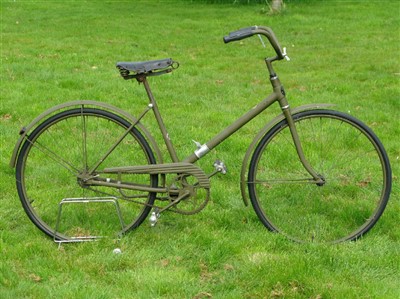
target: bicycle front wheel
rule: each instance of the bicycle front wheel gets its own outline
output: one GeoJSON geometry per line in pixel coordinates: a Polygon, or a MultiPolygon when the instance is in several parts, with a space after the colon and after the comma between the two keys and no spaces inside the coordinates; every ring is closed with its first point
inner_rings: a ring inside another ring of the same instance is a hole
{"type": "Polygon", "coordinates": [[[269,230],[281,233],[293,240],[300,242],[338,242],[357,239],[371,229],[383,212],[389,198],[391,187],[391,170],[388,157],[381,143],[373,132],[364,124],[351,116],[340,112],[328,110],[312,110],[299,113],[293,116],[305,156],[318,175],[324,180],[324,184],[316,184],[299,160],[286,119],[272,127],[261,140],[257,146],[251,160],[248,176],[248,188],[251,202],[260,220],[269,230]]]}
{"type": "Polygon", "coordinates": [[[93,108],[81,107],[60,112],[41,123],[26,139],[19,153],[16,168],[16,180],[18,193],[24,209],[32,222],[46,234],[59,240],[68,240],[74,237],[101,235],[108,235],[113,232],[123,233],[141,224],[148,214],[157,194],[150,192],[126,191],[116,188],[85,185],[81,176],[103,176],[112,182],[126,181],[147,186],[156,187],[158,183],[157,176],[153,175],[113,174],[104,174],[102,170],[109,167],[152,164],[157,163],[150,147],[140,132],[135,128],[129,130],[131,124],[119,116],[107,111],[93,108]],[[78,204],[64,204],[60,215],[60,202],[68,199],[78,204]],[[112,202],[120,209],[115,209],[112,202]]]}

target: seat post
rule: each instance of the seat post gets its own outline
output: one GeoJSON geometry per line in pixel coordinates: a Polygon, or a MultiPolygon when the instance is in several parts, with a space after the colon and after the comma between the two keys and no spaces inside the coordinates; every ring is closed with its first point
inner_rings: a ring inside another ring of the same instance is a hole
{"type": "Polygon", "coordinates": [[[161,115],[159,111],[158,106],[152,93],[149,84],[145,75],[142,76],[138,77],[137,80],[144,85],[146,91],[150,102],[150,106],[153,111],[154,114],[159,127],[171,158],[173,163],[174,162],[179,162],[179,160],[176,152],[168,133],[161,115]]]}

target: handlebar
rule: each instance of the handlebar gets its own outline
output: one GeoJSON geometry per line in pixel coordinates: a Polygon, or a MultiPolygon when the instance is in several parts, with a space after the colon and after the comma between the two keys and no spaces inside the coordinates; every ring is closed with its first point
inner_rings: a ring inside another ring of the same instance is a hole
{"type": "Polygon", "coordinates": [[[229,35],[224,37],[223,39],[225,43],[228,43],[234,41],[242,40],[243,39],[254,35],[259,34],[266,36],[276,53],[279,60],[283,59],[286,55],[283,53],[278,41],[275,35],[272,30],[268,27],[260,26],[253,26],[251,27],[243,28],[233,32],[229,33],[229,35]]]}

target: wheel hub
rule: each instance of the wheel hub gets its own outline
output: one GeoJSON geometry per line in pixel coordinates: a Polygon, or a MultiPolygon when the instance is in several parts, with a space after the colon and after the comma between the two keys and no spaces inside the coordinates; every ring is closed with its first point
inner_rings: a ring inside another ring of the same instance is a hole
{"type": "Polygon", "coordinates": [[[319,174],[318,176],[320,180],[315,184],[320,187],[321,187],[325,185],[326,181],[325,177],[323,175],[319,174]]]}

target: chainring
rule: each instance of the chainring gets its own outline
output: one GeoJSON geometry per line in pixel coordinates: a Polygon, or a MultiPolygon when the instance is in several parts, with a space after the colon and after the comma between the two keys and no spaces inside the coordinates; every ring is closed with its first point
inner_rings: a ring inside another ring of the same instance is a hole
{"type": "Polygon", "coordinates": [[[181,200],[176,204],[172,206],[169,210],[181,214],[188,215],[192,215],[197,213],[201,211],[207,204],[209,200],[210,190],[211,189],[207,188],[201,187],[196,177],[190,174],[178,174],[174,179],[172,183],[169,187],[168,196],[169,201],[172,202],[179,196],[186,193],[190,195],[186,198],[181,200]]]}

